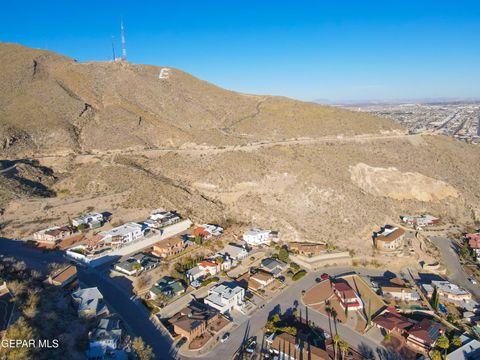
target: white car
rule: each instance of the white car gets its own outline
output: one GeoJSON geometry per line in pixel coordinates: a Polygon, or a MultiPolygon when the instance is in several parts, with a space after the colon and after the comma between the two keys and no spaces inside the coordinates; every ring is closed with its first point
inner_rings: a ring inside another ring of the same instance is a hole
{"type": "Polygon", "coordinates": [[[228,341],[230,337],[230,334],[229,333],[225,333],[222,337],[220,341],[222,342],[220,343],[224,343],[228,341]]]}
{"type": "Polygon", "coordinates": [[[476,279],[472,278],[468,278],[468,279],[472,284],[476,285],[477,283],[476,279]]]}

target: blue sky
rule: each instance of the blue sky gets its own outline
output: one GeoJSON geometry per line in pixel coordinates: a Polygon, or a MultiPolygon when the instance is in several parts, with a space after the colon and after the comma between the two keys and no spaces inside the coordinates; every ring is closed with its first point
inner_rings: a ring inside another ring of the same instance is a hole
{"type": "Polygon", "coordinates": [[[6,1],[2,3],[0,14],[0,41],[21,43],[28,46],[49,49],[81,60],[108,60],[111,56],[111,36],[115,36],[118,55],[120,51],[119,17],[123,16],[126,32],[128,59],[132,62],[176,67],[228,89],[251,93],[283,95],[306,100],[319,99],[346,100],[452,97],[480,97],[480,1],[443,0],[323,1],[261,1],[239,0],[209,1],[205,0],[145,1],[6,1]]]}

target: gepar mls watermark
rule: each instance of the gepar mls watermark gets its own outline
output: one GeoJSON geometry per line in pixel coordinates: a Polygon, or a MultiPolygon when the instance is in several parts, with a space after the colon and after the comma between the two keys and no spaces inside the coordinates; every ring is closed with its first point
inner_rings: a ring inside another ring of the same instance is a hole
{"type": "Polygon", "coordinates": [[[58,348],[60,344],[58,339],[2,339],[1,343],[1,348],[58,348]]]}

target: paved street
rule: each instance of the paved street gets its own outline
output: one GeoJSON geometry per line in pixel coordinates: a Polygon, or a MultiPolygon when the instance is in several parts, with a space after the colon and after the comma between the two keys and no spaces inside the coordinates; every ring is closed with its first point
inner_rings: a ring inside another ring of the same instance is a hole
{"type": "MultiPolygon", "coordinates": [[[[88,286],[97,286],[103,295],[105,300],[114,311],[118,313],[125,323],[133,336],[140,336],[147,344],[151,345],[158,359],[174,359],[175,357],[171,349],[171,343],[169,337],[163,334],[149,319],[150,314],[144,306],[135,302],[130,299],[131,295],[111,282],[107,276],[101,271],[79,267],[78,272],[79,279],[88,286]]],[[[13,256],[17,259],[25,261],[28,267],[47,273],[48,264],[52,262],[62,263],[67,261],[62,251],[53,251],[45,252],[25,246],[25,242],[21,241],[16,241],[4,238],[0,238],[0,254],[13,256]]]]}
{"type": "Polygon", "coordinates": [[[479,284],[475,285],[468,281],[468,277],[459,261],[459,259],[455,251],[454,246],[451,239],[444,237],[430,237],[430,239],[440,250],[442,257],[447,268],[449,272],[448,278],[451,282],[461,286],[470,291],[475,296],[477,301],[480,301],[480,288],[479,284]]]}
{"type": "MultiPolygon", "coordinates": [[[[211,360],[227,359],[231,358],[239,349],[244,341],[250,337],[258,334],[268,319],[270,314],[278,312],[284,312],[298,303],[299,313],[302,317],[312,321],[318,326],[329,332],[330,332],[330,325],[328,317],[314,311],[307,311],[305,306],[301,303],[302,290],[306,290],[315,284],[315,279],[321,272],[310,273],[305,277],[294,283],[283,292],[265,304],[265,307],[254,312],[251,317],[232,332],[229,341],[223,344],[220,343],[212,352],[204,355],[199,355],[194,358],[213,359],[211,360]]],[[[378,344],[361,335],[350,328],[337,323],[337,330],[340,337],[346,341],[353,347],[366,354],[372,354],[378,351],[383,352],[384,359],[386,350],[378,344]]],[[[383,274],[384,271],[368,269],[355,269],[359,274],[377,276],[383,274]]],[[[352,271],[352,268],[337,268],[325,269],[330,275],[336,275],[352,271]]],[[[180,358],[184,360],[195,359],[182,356],[180,358]]],[[[336,333],[332,321],[332,333],[336,333]]],[[[394,358],[393,354],[389,354],[388,358],[394,358]]]]}

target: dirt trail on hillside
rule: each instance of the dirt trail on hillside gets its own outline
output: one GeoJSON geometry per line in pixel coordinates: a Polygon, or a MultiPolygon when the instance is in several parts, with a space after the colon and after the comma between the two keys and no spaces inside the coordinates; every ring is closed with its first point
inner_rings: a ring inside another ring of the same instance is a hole
{"type": "Polygon", "coordinates": [[[64,152],[48,154],[32,154],[32,158],[39,159],[62,157],[73,155],[79,160],[101,156],[119,154],[145,156],[151,158],[167,153],[178,153],[196,155],[204,154],[209,155],[235,151],[249,152],[272,147],[286,145],[306,145],[328,143],[357,142],[366,142],[370,141],[408,138],[414,141],[421,139],[422,136],[435,136],[433,135],[407,134],[396,132],[390,132],[385,134],[366,134],[351,136],[345,136],[341,135],[333,136],[327,136],[315,138],[305,138],[289,139],[277,141],[263,141],[243,145],[221,146],[206,146],[194,144],[187,144],[180,147],[166,147],[146,149],[123,149],[103,151],[91,151],[87,154],[69,153],[64,152]]]}

